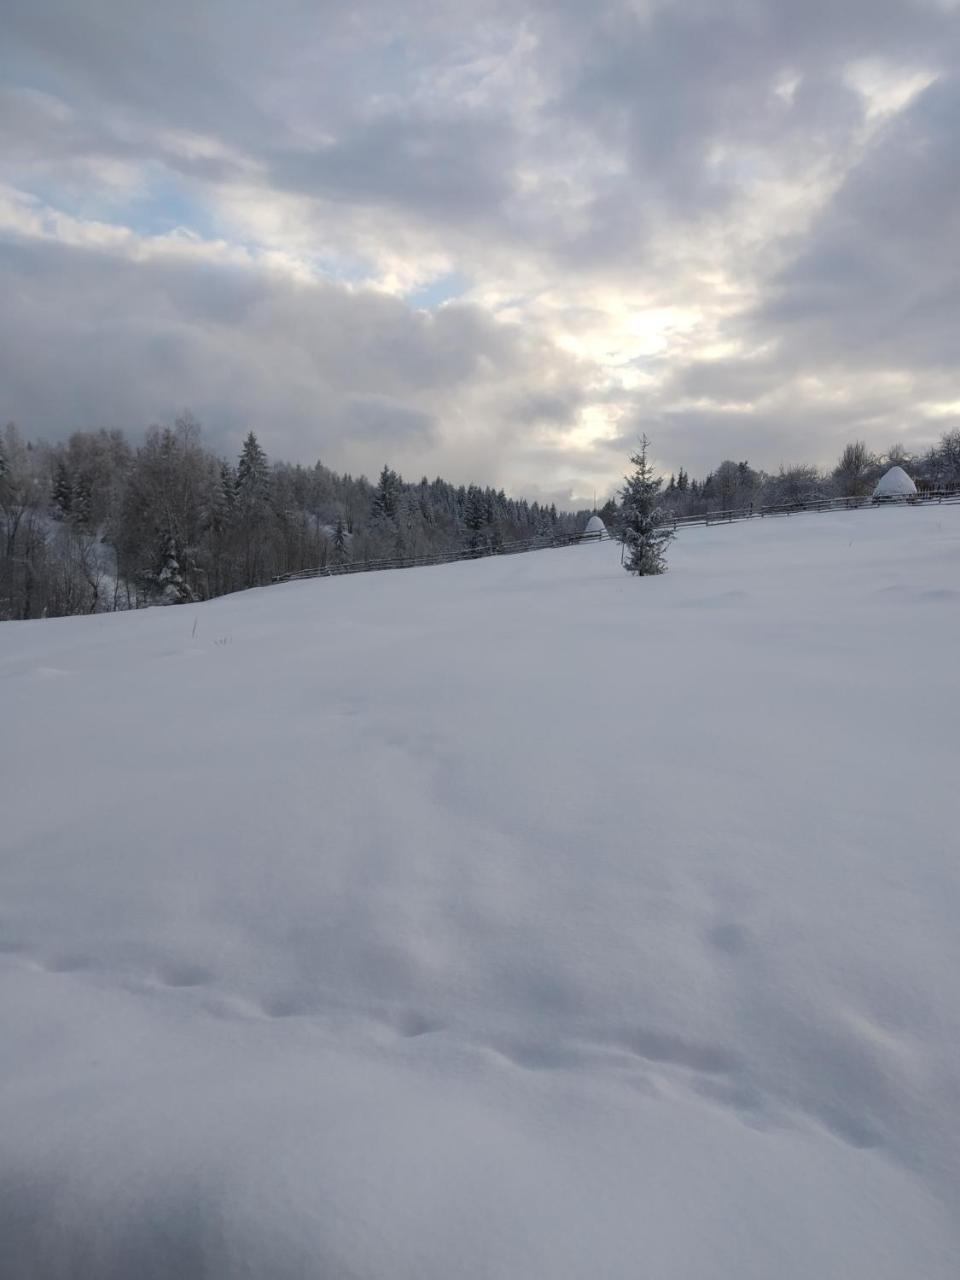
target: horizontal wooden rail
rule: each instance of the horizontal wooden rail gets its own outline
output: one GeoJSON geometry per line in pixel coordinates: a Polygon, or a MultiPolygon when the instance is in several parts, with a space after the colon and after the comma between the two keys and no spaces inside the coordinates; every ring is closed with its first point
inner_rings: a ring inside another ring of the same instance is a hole
{"type": "Polygon", "coordinates": [[[506,542],[493,546],[464,547],[413,556],[386,557],[356,561],[331,562],[323,566],[279,575],[273,578],[272,582],[285,582],[337,576],[354,573],[403,568],[431,566],[477,559],[611,540],[609,533],[592,533],[556,536],[540,536],[529,539],[506,542]]]}
{"type": "Polygon", "coordinates": [[[922,491],[914,495],[900,495],[876,498],[872,496],[831,498],[821,497],[777,504],[717,510],[685,516],[665,516],[661,525],[675,529],[692,526],[722,524],[757,518],[766,518],[812,512],[823,512],[864,509],[892,505],[922,505],[960,502],[960,487],[922,491]]]}
{"type": "MultiPolygon", "coordinates": [[[[555,536],[543,535],[491,545],[457,548],[411,556],[384,557],[357,561],[332,561],[323,566],[277,575],[271,580],[276,583],[401,568],[422,567],[613,540],[611,534],[605,532],[555,536]]],[[[891,505],[924,505],[960,502],[960,487],[925,491],[917,494],[879,498],[871,497],[815,498],[786,503],[718,510],[694,515],[672,517],[665,514],[659,526],[677,530],[688,527],[726,524],[761,518],[772,518],[810,512],[858,510],[891,505]]]]}

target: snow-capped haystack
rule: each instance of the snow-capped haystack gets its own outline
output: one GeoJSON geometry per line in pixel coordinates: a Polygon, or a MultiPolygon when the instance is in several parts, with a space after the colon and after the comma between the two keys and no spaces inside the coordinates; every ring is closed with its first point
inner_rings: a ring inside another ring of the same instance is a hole
{"type": "Polygon", "coordinates": [[[581,537],[586,538],[601,538],[607,536],[607,531],[604,523],[599,515],[594,514],[589,519],[581,537]]]}
{"type": "Polygon", "coordinates": [[[900,465],[894,465],[881,478],[874,489],[873,498],[888,498],[915,495],[917,491],[915,483],[900,465]]]}

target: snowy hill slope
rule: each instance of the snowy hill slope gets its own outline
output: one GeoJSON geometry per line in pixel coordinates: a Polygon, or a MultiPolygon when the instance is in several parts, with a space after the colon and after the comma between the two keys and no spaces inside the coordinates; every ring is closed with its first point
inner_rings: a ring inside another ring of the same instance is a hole
{"type": "Polygon", "coordinates": [[[663,579],[629,580],[612,544],[247,592],[197,607],[0,626],[0,1274],[5,1280],[287,1277],[655,1277],[659,1280],[955,1277],[960,1249],[960,845],[957,825],[960,508],[874,511],[683,532],[663,579]]]}

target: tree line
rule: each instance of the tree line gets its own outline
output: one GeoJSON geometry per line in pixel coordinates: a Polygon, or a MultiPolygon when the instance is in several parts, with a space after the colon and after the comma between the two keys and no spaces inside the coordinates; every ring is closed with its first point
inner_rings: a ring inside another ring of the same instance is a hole
{"type": "Polygon", "coordinates": [[[409,483],[385,465],[376,483],[326,468],[270,461],[252,430],[235,462],[218,457],[203,446],[200,425],[187,413],[170,426],[151,427],[137,448],[119,431],[77,432],[65,443],[30,442],[11,424],[0,433],[0,619],[24,619],[196,601],[269,582],[276,576],[331,564],[463,549],[484,553],[510,541],[570,535],[579,527],[580,517],[546,505],[508,497],[503,490],[451,484],[440,478],[409,483]]]}
{"type": "MultiPolygon", "coordinates": [[[[658,518],[705,515],[714,512],[754,507],[798,504],[822,498],[869,495],[886,469],[899,464],[911,476],[920,492],[960,486],[960,428],[945,432],[938,442],[921,454],[912,455],[899,443],[883,453],[874,453],[861,441],[846,444],[835,466],[828,471],[804,464],[781,466],[775,474],[755,469],[746,461],[726,460],[702,479],[691,478],[685,469],[670,475],[657,497],[658,518]]],[[[616,529],[622,517],[620,505],[612,498],[599,511],[609,529],[616,529]]]]}
{"type": "MultiPolygon", "coordinates": [[[[570,513],[475,485],[454,485],[439,478],[408,482],[386,465],[375,482],[326,468],[271,461],[251,430],[236,461],[220,458],[203,445],[199,423],[187,413],[170,426],[150,427],[140,445],[134,447],[120,431],[77,432],[65,443],[31,442],[10,424],[0,434],[0,619],[25,619],[195,601],[262,584],[279,575],[333,564],[467,549],[483,554],[511,541],[569,536],[580,529],[588,512],[570,513]]],[[[809,466],[782,467],[771,475],[742,462],[726,461],[702,479],[691,478],[682,468],[645,500],[643,519],[700,514],[733,508],[804,501],[817,496],[868,494],[886,466],[902,464],[921,489],[960,484],[960,430],[952,430],[922,456],[912,457],[900,446],[875,456],[860,441],[847,445],[832,472],[809,466]]],[[[599,510],[609,528],[624,535],[636,520],[635,503],[610,500],[599,510]]]]}

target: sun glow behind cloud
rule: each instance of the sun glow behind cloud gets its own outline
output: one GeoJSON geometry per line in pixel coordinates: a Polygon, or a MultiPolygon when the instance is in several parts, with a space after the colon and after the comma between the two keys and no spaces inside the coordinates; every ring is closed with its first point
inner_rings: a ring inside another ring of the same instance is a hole
{"type": "Polygon", "coordinates": [[[948,255],[957,146],[956,17],[943,9],[907,5],[824,14],[800,30],[787,0],[709,18],[695,4],[607,5],[600,14],[484,3],[461,13],[427,5],[415,16],[372,2],[320,19],[282,3],[268,26],[225,5],[142,13],[105,3],[84,18],[64,3],[49,24],[15,0],[0,96],[0,261],[9,417],[50,436],[91,424],[136,428],[189,402],[225,449],[254,424],[274,453],[371,470],[387,459],[407,472],[435,471],[563,497],[616,483],[624,450],[642,428],[652,435],[662,466],[705,470],[727,455],[775,466],[792,432],[791,454],[825,462],[854,434],[924,441],[957,410],[949,299],[936,287],[935,254],[948,255]],[[81,362],[73,399],[63,372],[93,334],[74,293],[87,280],[117,323],[113,386],[101,399],[81,362]]]}

